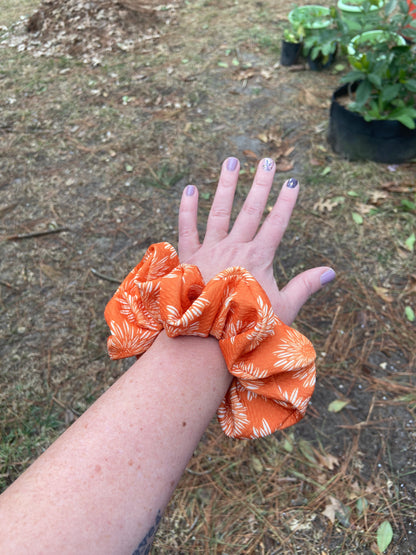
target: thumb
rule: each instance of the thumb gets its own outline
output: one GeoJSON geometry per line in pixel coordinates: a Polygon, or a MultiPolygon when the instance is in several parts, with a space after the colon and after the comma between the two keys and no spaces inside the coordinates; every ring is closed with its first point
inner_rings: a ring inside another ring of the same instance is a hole
{"type": "Polygon", "coordinates": [[[299,311],[309,298],[313,294],[336,277],[335,271],[331,268],[327,267],[318,267],[303,272],[294,277],[281,291],[282,297],[284,297],[284,303],[281,304],[285,307],[285,313],[281,319],[288,325],[292,323],[299,311]]]}

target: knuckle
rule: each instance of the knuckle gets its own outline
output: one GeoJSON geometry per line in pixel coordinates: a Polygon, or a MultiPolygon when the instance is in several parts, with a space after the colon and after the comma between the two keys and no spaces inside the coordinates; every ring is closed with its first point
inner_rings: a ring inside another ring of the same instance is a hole
{"type": "Polygon", "coordinates": [[[215,218],[223,219],[224,218],[229,218],[231,215],[231,213],[229,209],[221,207],[217,207],[219,208],[213,208],[212,215],[215,218]]]}
{"type": "Polygon", "coordinates": [[[257,216],[260,212],[261,214],[261,210],[258,204],[245,204],[243,207],[244,212],[249,215],[252,216],[257,216]]]}

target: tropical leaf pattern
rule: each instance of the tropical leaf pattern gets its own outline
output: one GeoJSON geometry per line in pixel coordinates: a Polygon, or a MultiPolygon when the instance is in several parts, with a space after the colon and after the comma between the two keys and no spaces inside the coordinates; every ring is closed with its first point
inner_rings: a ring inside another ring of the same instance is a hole
{"type": "Polygon", "coordinates": [[[204,336],[212,335],[218,339],[228,368],[234,378],[217,412],[220,424],[226,435],[236,438],[259,438],[296,423],[304,416],[315,385],[315,352],[309,340],[296,330],[285,325],[274,312],[267,295],[251,274],[241,267],[228,268],[205,284],[197,267],[187,264],[180,264],[175,250],[169,243],[157,243],[150,247],[139,264],[130,272],[106,307],[105,315],[111,334],[108,340],[108,350],[111,358],[116,359],[139,355],[148,349],[163,327],[169,336],[190,335],[204,336]]]}

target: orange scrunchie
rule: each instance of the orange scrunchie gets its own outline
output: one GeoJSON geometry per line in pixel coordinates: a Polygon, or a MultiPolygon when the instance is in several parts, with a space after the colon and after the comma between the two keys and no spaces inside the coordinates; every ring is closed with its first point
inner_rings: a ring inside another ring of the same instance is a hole
{"type": "Polygon", "coordinates": [[[158,243],[149,247],[141,262],[130,272],[106,307],[105,317],[112,333],[107,342],[109,354],[113,360],[141,354],[146,351],[163,328],[171,338],[180,335],[215,336],[218,340],[228,368],[234,378],[217,412],[220,424],[226,435],[236,438],[254,438],[263,437],[297,422],[303,417],[314,388],[315,380],[315,351],[309,340],[296,330],[284,324],[274,313],[267,295],[250,273],[241,267],[229,268],[219,274],[205,285],[200,272],[196,266],[180,263],[175,249],[168,243],[158,243]]]}

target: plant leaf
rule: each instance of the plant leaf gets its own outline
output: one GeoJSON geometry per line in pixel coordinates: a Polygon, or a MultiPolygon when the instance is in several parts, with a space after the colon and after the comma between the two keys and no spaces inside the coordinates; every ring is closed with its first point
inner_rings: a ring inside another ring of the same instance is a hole
{"type": "Polygon", "coordinates": [[[416,317],[412,307],[408,306],[406,306],[405,309],[405,315],[408,320],[408,321],[413,322],[415,321],[416,317]]]}
{"type": "Polygon", "coordinates": [[[347,399],[345,400],[335,400],[330,403],[328,407],[328,411],[331,412],[338,413],[346,406],[351,402],[347,399]]]}
{"type": "Polygon", "coordinates": [[[395,98],[397,95],[400,89],[400,84],[396,83],[397,84],[388,85],[383,88],[380,96],[382,100],[388,102],[395,98]]]}
{"type": "Polygon", "coordinates": [[[364,105],[367,101],[370,96],[372,87],[370,82],[365,80],[363,80],[359,85],[357,88],[356,93],[356,100],[357,104],[364,105]]]}
{"type": "Polygon", "coordinates": [[[406,248],[411,252],[413,252],[416,239],[415,233],[413,233],[406,239],[405,244],[406,248]]]}
{"type": "Polygon", "coordinates": [[[377,545],[380,551],[384,552],[390,544],[392,540],[393,536],[393,531],[390,522],[386,520],[382,522],[378,528],[377,533],[377,545]]]}
{"type": "Polygon", "coordinates": [[[363,218],[359,213],[353,212],[352,214],[352,218],[356,224],[361,225],[363,224],[363,218]]]}

